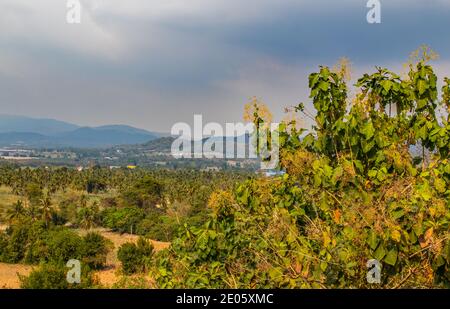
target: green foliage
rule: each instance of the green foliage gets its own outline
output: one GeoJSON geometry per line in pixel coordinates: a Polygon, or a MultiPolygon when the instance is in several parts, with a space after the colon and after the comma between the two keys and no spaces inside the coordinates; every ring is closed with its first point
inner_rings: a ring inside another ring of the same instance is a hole
{"type": "Polygon", "coordinates": [[[70,270],[62,264],[57,264],[51,263],[49,264],[42,264],[39,268],[35,269],[27,276],[19,276],[21,283],[21,288],[26,289],[82,289],[98,287],[98,284],[90,271],[83,271],[83,266],[82,269],[81,280],[80,284],[75,283],[71,284],[67,282],[67,271],[70,270]]]}
{"type": "Polygon", "coordinates": [[[153,247],[152,243],[141,236],[136,244],[132,243],[126,243],[122,245],[119,249],[117,254],[118,258],[122,264],[122,270],[124,274],[128,275],[133,274],[139,272],[144,272],[147,268],[151,260],[153,253],[153,247]]]}
{"type": "Polygon", "coordinates": [[[29,264],[50,263],[63,264],[72,259],[77,259],[83,262],[84,265],[92,269],[99,269],[105,266],[106,262],[106,256],[112,245],[102,236],[96,233],[89,233],[83,237],[68,229],[59,227],[48,229],[44,221],[38,221],[34,222],[24,221],[10,227],[7,234],[1,234],[0,239],[0,247],[2,250],[0,256],[0,261],[10,263],[19,263],[21,262],[29,264]]]}
{"type": "Polygon", "coordinates": [[[98,233],[90,232],[83,237],[83,254],[82,263],[87,266],[91,269],[101,269],[106,265],[106,261],[107,255],[113,244],[98,233]]]}
{"type": "Polygon", "coordinates": [[[77,259],[81,260],[83,253],[83,239],[79,236],[73,232],[68,230],[55,230],[49,232],[47,242],[48,250],[51,255],[50,260],[60,263],[65,263],[71,259],[77,259]]]}
{"type": "Polygon", "coordinates": [[[103,225],[116,231],[123,233],[127,232],[131,233],[135,230],[138,223],[145,218],[145,211],[139,208],[114,208],[110,209],[106,209],[102,214],[103,220],[103,225]]]}
{"type": "Polygon", "coordinates": [[[146,208],[153,207],[157,204],[162,202],[162,194],[163,188],[162,184],[157,181],[149,176],[146,176],[141,179],[137,180],[133,185],[122,192],[121,197],[123,205],[127,207],[131,207],[146,208]]]}
{"type": "MultiPolygon", "coordinates": [[[[304,130],[292,130],[285,122],[279,126],[281,154],[280,168],[286,171],[285,176],[248,180],[232,190],[218,191],[211,195],[209,203],[212,213],[208,221],[198,229],[186,225],[173,242],[169,250],[159,255],[152,271],[160,288],[367,288],[372,287],[366,280],[368,259],[377,259],[382,265],[382,288],[450,287],[450,182],[449,141],[450,135],[448,119],[438,120],[438,105],[448,106],[449,81],[445,78],[442,101],[437,101],[437,78],[430,65],[422,61],[412,67],[406,80],[385,69],[378,68],[376,73],[363,75],[356,85],[362,89],[352,106],[348,108],[346,84],[341,76],[324,67],[310,76],[311,97],[317,112],[314,130],[303,137],[304,130]],[[418,146],[423,149],[420,167],[410,151],[418,146]]],[[[304,112],[304,106],[300,104],[296,111],[304,112]]],[[[255,119],[263,119],[256,114],[255,119]]]]}

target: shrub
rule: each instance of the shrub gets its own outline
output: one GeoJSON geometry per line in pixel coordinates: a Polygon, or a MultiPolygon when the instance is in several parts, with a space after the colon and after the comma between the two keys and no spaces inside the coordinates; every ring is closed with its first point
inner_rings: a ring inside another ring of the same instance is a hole
{"type": "Polygon", "coordinates": [[[17,263],[24,259],[26,246],[28,242],[28,238],[30,226],[27,222],[20,222],[12,227],[10,230],[11,234],[9,238],[7,249],[7,255],[6,260],[10,263],[17,263]]]}
{"type": "Polygon", "coordinates": [[[26,289],[78,289],[98,287],[98,283],[89,270],[82,267],[81,280],[80,284],[73,283],[73,284],[68,283],[67,278],[67,273],[69,269],[62,264],[56,264],[52,263],[48,264],[43,264],[38,268],[34,270],[27,276],[18,275],[21,283],[21,288],[26,289]]]}
{"type": "Polygon", "coordinates": [[[144,272],[149,264],[151,257],[153,253],[153,245],[149,241],[142,237],[140,237],[137,244],[131,243],[126,243],[122,245],[119,249],[117,254],[118,258],[122,264],[122,270],[124,274],[128,275],[133,274],[139,272],[144,272]]]}
{"type": "Polygon", "coordinates": [[[106,256],[112,244],[98,233],[89,233],[85,236],[81,237],[74,232],[66,228],[59,227],[47,229],[44,221],[38,221],[31,223],[27,221],[16,224],[9,229],[10,235],[3,233],[0,234],[0,261],[10,263],[15,263],[24,262],[30,264],[37,264],[41,262],[59,263],[63,264],[72,259],[79,259],[89,268],[97,269],[103,267],[106,262],[106,256]]]}
{"type": "Polygon", "coordinates": [[[77,259],[81,260],[83,253],[83,240],[80,236],[73,232],[69,230],[63,229],[58,229],[50,232],[48,236],[47,243],[50,256],[49,255],[49,260],[54,262],[65,263],[71,259],[77,259]]]}
{"type": "Polygon", "coordinates": [[[112,243],[99,234],[97,233],[89,233],[83,237],[83,263],[93,269],[99,269],[105,266],[106,262],[106,258],[110,247],[112,246],[112,243]]]}

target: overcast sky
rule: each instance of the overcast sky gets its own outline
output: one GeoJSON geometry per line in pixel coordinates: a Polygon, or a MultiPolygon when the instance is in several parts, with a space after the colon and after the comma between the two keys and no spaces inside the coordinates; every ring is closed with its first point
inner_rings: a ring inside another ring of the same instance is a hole
{"type": "Polygon", "coordinates": [[[59,119],[83,125],[126,124],[157,131],[169,131],[174,123],[180,121],[191,123],[195,114],[203,114],[205,121],[233,122],[242,120],[243,106],[251,96],[258,96],[271,108],[277,119],[282,116],[283,108],[302,101],[308,102],[307,76],[321,65],[333,65],[340,57],[347,56],[353,64],[353,75],[357,76],[379,65],[400,71],[410,52],[422,44],[427,44],[440,54],[440,59],[434,63],[439,77],[450,76],[450,0],[382,0],[382,24],[367,24],[367,0],[151,0],[81,0],[83,7],[81,24],[66,24],[66,0],[0,0],[0,113],[59,119]]]}

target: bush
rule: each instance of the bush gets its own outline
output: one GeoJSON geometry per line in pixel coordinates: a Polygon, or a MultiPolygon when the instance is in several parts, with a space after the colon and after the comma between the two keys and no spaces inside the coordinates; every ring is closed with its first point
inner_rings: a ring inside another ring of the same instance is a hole
{"type": "Polygon", "coordinates": [[[67,278],[67,273],[69,269],[62,264],[42,264],[39,268],[34,270],[27,276],[18,275],[21,283],[21,288],[26,289],[78,289],[98,287],[98,284],[90,271],[82,267],[81,280],[80,284],[73,283],[73,284],[68,283],[67,278]]]}
{"type": "Polygon", "coordinates": [[[24,259],[26,246],[28,242],[28,238],[30,226],[27,222],[21,223],[13,226],[10,230],[10,235],[7,248],[6,249],[7,253],[6,254],[6,261],[10,263],[17,263],[24,259]]]}
{"type": "Polygon", "coordinates": [[[117,254],[118,258],[122,264],[122,270],[124,274],[129,275],[139,272],[144,272],[147,268],[153,253],[153,245],[149,241],[142,237],[140,237],[137,244],[131,243],[126,243],[122,245],[119,249],[117,254]]]}
{"type": "MultiPolygon", "coordinates": [[[[438,115],[437,103],[450,111],[450,79],[445,79],[442,102],[438,101],[437,77],[430,66],[420,61],[417,66],[411,65],[408,79],[404,79],[382,68],[372,75],[365,74],[358,82],[359,94],[348,107],[347,88],[343,76],[324,67],[320,67],[320,72],[311,74],[309,80],[317,123],[309,133],[297,128],[295,121],[281,123],[279,127],[279,168],[285,172],[282,176],[264,177],[246,181],[233,190],[219,191],[211,195],[209,205],[213,212],[209,220],[200,228],[187,227],[172,243],[171,249],[156,259],[153,275],[159,288],[374,288],[367,280],[367,262],[374,259],[382,265],[381,283],[376,288],[450,288],[450,115],[438,115]],[[422,164],[418,167],[409,149],[414,146],[422,148],[422,164]],[[391,106],[397,110],[391,114],[391,106]]],[[[254,100],[246,106],[247,118],[260,126],[268,114],[264,105],[254,100]]],[[[299,104],[294,110],[304,112],[304,104],[299,104]]]]}
{"type": "Polygon", "coordinates": [[[77,259],[81,260],[83,255],[83,239],[75,233],[69,230],[62,229],[58,229],[50,232],[48,236],[47,243],[50,256],[47,258],[51,261],[61,263],[65,263],[71,259],[77,259]]]}
{"type": "Polygon", "coordinates": [[[106,262],[106,259],[109,249],[113,244],[98,233],[88,233],[83,239],[83,263],[93,269],[99,269],[105,266],[106,262]]]}

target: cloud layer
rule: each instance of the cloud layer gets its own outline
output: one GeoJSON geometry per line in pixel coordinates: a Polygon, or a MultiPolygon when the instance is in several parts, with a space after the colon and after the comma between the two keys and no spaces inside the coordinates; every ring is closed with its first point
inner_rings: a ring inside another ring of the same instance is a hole
{"type": "Polygon", "coordinates": [[[249,97],[255,95],[263,99],[281,117],[282,107],[308,100],[307,75],[322,64],[331,65],[342,56],[351,58],[356,74],[377,65],[400,68],[410,52],[422,44],[428,44],[442,56],[436,64],[440,74],[450,76],[450,48],[450,1],[442,0],[398,0],[382,1],[382,24],[372,26],[366,22],[366,0],[323,1],[289,0],[249,0],[244,2],[235,0],[99,0],[83,1],[82,21],[80,25],[66,24],[66,0],[2,0],[0,4],[0,111],[4,113],[56,118],[88,125],[111,123],[124,123],[154,130],[169,131],[173,123],[180,121],[192,122],[194,113],[202,113],[207,121],[228,122],[241,120],[242,108],[249,97]]]}

